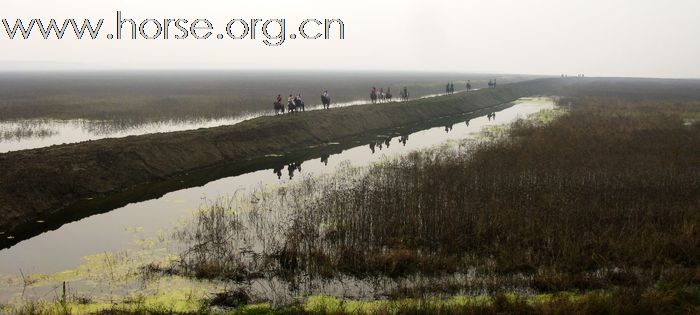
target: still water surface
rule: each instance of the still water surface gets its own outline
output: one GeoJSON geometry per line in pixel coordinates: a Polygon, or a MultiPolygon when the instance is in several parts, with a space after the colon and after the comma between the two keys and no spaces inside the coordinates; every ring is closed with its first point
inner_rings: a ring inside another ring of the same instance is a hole
{"type": "Polygon", "coordinates": [[[524,98],[515,102],[513,106],[497,112],[495,119],[488,119],[484,116],[446,126],[428,129],[405,135],[378,135],[376,143],[354,147],[324,158],[304,161],[297,165],[281,165],[274,169],[266,169],[212,181],[202,186],[174,191],[155,199],[133,203],[106,213],[90,216],[18,243],[8,249],[0,250],[0,275],[19,274],[20,269],[25,273],[51,273],[78,266],[83,256],[134,248],[136,240],[153,237],[175,226],[179,220],[189,217],[204,201],[238,192],[247,192],[266,184],[282,184],[296,180],[302,176],[315,175],[334,172],[340,164],[349,162],[353,166],[365,166],[383,159],[434,146],[449,140],[456,140],[475,137],[484,127],[508,123],[544,109],[554,108],[553,102],[547,98],[524,98]]]}

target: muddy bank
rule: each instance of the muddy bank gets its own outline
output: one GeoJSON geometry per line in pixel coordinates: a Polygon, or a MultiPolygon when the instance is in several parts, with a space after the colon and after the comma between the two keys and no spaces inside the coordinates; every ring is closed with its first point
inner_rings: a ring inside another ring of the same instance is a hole
{"type": "Polygon", "coordinates": [[[175,177],[189,172],[226,165],[242,164],[274,154],[292,154],[313,146],[374,133],[391,128],[419,123],[426,120],[449,116],[509,102],[524,96],[548,93],[562,84],[561,80],[544,79],[500,86],[496,89],[488,89],[402,103],[357,106],[324,111],[316,111],[273,117],[261,117],[235,125],[207,129],[110,139],[0,154],[0,230],[9,234],[24,224],[54,215],[79,200],[109,196],[151,183],[167,182],[175,177]]]}

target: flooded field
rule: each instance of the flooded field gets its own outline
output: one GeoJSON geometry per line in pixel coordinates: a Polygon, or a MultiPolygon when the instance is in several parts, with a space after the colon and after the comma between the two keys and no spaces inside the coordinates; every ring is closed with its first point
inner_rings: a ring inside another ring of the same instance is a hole
{"type": "MultiPolygon", "coordinates": [[[[194,118],[186,120],[169,120],[149,122],[139,121],[122,121],[75,119],[71,120],[39,119],[12,121],[0,121],[0,153],[51,146],[56,145],[81,142],[109,138],[117,138],[138,135],[208,128],[234,124],[256,117],[274,115],[272,110],[244,113],[229,118],[194,118]]],[[[354,101],[331,104],[335,108],[365,104],[369,100],[356,100],[354,101]]],[[[323,109],[321,102],[308,104],[304,110],[319,110],[323,109]]],[[[419,96],[419,98],[428,98],[443,95],[445,93],[438,93],[419,96]]],[[[395,98],[392,102],[400,101],[395,98]]]]}
{"type": "MultiPolygon", "coordinates": [[[[255,117],[273,114],[273,100],[279,93],[286,103],[287,96],[301,94],[308,109],[319,109],[321,92],[328,90],[331,98],[331,108],[368,103],[371,87],[391,92],[398,101],[400,88],[407,87],[411,98],[417,98],[438,95],[445,92],[445,83],[453,82],[457,91],[463,91],[468,79],[475,89],[482,88],[493,76],[485,75],[369,73],[361,74],[322,72],[281,73],[263,72],[200,72],[92,73],[53,73],[0,74],[0,153],[60,144],[144,134],[205,128],[232,124],[255,117]]],[[[519,82],[527,77],[509,76],[498,76],[500,83],[519,82]]]]}
{"type": "MultiPolygon", "coordinates": [[[[376,141],[317,159],[286,164],[270,169],[261,170],[233,177],[222,178],[198,187],[171,192],[160,198],[130,204],[103,214],[95,215],[64,225],[57,229],[20,242],[9,248],[0,251],[0,277],[12,277],[18,274],[49,274],[77,267],[83,262],[90,263],[92,257],[103,255],[109,256],[115,253],[136,253],[155,239],[166,240],[172,233],[173,228],[181,225],[182,220],[188,218],[203,204],[221,197],[247,193],[272,185],[281,185],[311,176],[332,173],[347,165],[364,166],[419,149],[428,148],[447,141],[474,137],[485,127],[503,124],[553,106],[552,100],[547,98],[529,98],[519,100],[512,106],[495,113],[495,118],[479,117],[409,134],[388,134],[377,136],[376,141]]],[[[0,301],[5,301],[15,296],[22,288],[15,285],[0,287],[0,301]]],[[[50,285],[37,289],[36,293],[44,292],[50,285]]],[[[38,227],[47,222],[36,222],[38,227]]],[[[9,234],[2,237],[14,237],[9,234]]],[[[330,142],[329,146],[337,145],[330,142]]]]}

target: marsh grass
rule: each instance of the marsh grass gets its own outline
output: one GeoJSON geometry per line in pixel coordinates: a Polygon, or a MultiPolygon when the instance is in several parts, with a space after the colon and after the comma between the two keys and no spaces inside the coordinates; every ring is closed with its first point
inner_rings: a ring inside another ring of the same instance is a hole
{"type": "Polygon", "coordinates": [[[58,133],[55,129],[48,125],[38,122],[33,123],[27,122],[22,122],[18,123],[14,123],[5,125],[0,123],[0,141],[18,141],[30,138],[45,138],[53,136],[58,133]]]}
{"type": "Polygon", "coordinates": [[[505,288],[536,292],[587,291],[620,288],[625,292],[664,285],[678,289],[700,285],[700,233],[698,149],[700,145],[700,127],[687,121],[698,114],[698,105],[692,102],[627,101],[623,99],[577,98],[565,101],[571,104],[569,112],[554,119],[549,114],[538,120],[521,120],[483,140],[416,152],[364,168],[342,166],[335,175],[304,178],[301,182],[281,187],[263,187],[249,195],[239,195],[234,202],[205,206],[193,222],[199,228],[181,231],[179,236],[195,240],[181,255],[182,272],[199,277],[284,279],[291,288],[309,292],[311,280],[350,277],[356,279],[393,279],[384,294],[396,298],[472,292],[498,292],[505,288]],[[442,280],[401,282],[417,275],[442,280]],[[462,280],[448,275],[472,274],[462,280]]]}
{"type": "Polygon", "coordinates": [[[698,210],[700,129],[695,119],[700,109],[693,101],[628,100],[624,98],[578,97],[560,101],[569,108],[566,114],[545,113],[534,119],[517,121],[508,128],[488,131],[482,139],[416,152],[361,168],[343,164],[334,175],[306,176],[299,182],[281,186],[262,186],[252,192],[240,192],[205,203],[193,219],[179,229],[175,235],[181,246],[179,258],[165,269],[151,264],[146,272],[220,280],[231,284],[229,289],[211,294],[209,301],[191,302],[196,308],[171,310],[161,304],[135,303],[102,308],[103,314],[216,312],[234,309],[243,314],[372,314],[675,314],[696,313],[700,304],[700,214],[698,210]],[[317,296],[338,283],[370,283],[358,290],[375,290],[371,300],[317,296]]]}

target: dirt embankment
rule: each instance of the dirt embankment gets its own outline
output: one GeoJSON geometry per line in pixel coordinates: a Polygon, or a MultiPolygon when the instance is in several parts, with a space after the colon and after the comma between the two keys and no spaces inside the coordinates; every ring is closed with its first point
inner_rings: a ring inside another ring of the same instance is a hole
{"type": "Polygon", "coordinates": [[[504,85],[495,88],[399,103],[356,106],[323,111],[313,111],[273,117],[261,117],[230,126],[188,131],[108,139],[0,154],[0,230],[9,233],[22,225],[56,213],[76,200],[103,196],[122,191],[138,185],[163,181],[182,173],[228,163],[232,163],[306,148],[311,146],[441,117],[452,115],[509,102],[524,96],[547,93],[560,86],[563,81],[556,79],[542,79],[504,85]]]}

